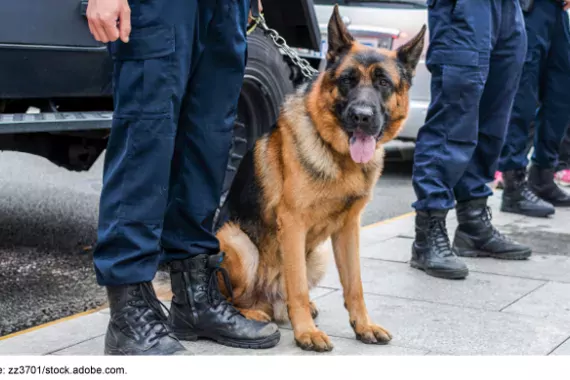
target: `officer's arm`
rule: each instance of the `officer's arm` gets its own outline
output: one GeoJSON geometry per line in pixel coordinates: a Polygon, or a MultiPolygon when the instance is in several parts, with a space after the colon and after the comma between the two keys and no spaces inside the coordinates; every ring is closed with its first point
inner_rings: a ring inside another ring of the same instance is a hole
{"type": "Polygon", "coordinates": [[[127,0],[88,0],[87,15],[90,31],[96,40],[104,43],[113,42],[120,38],[124,43],[128,42],[131,29],[131,23],[130,8],[127,0]]]}

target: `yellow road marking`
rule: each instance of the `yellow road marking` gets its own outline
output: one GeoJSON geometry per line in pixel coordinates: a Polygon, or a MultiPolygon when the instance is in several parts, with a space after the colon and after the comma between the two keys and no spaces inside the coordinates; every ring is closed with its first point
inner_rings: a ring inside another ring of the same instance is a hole
{"type": "Polygon", "coordinates": [[[71,320],[97,312],[105,307],[100,307],[98,308],[79,313],[75,314],[56,320],[40,325],[36,326],[7,335],[0,337],[0,341],[15,337],[21,335],[34,331],[50,326],[63,322],[71,320]]]}
{"type": "Polygon", "coordinates": [[[362,229],[367,229],[376,227],[382,225],[388,224],[394,222],[398,220],[404,219],[409,217],[415,215],[414,211],[404,214],[388,219],[384,220],[368,225],[362,227],[362,229]]]}

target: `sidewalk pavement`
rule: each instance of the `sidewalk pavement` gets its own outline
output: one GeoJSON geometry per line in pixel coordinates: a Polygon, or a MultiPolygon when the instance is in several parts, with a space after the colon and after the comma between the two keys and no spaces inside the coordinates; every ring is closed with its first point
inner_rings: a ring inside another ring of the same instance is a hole
{"type": "MultiPolygon", "coordinates": [[[[534,254],[530,260],[518,262],[499,261],[494,259],[466,259],[471,272],[466,280],[453,281],[433,278],[408,266],[415,216],[409,214],[364,228],[361,235],[362,276],[366,302],[372,319],[389,330],[395,338],[386,346],[365,345],[356,340],[349,324],[347,313],[343,306],[342,292],[332,258],[329,273],[321,286],[311,293],[320,311],[317,323],[320,328],[330,335],[335,347],[331,353],[321,354],[305,352],[295,346],[290,326],[282,326],[282,339],[276,348],[265,350],[244,350],[225,347],[206,341],[186,344],[190,354],[207,355],[456,355],[570,355],[570,210],[559,209],[554,217],[547,219],[534,219],[499,212],[500,192],[491,201],[495,224],[501,231],[534,248],[534,254]]],[[[109,318],[108,308],[75,316],[0,339],[0,355],[102,355],[105,329],[109,318]]],[[[450,214],[448,225],[451,237],[456,225],[455,216],[450,214]]],[[[168,299],[168,292],[161,291],[161,298],[168,299]]],[[[164,287],[168,282],[157,279],[164,287]]]]}

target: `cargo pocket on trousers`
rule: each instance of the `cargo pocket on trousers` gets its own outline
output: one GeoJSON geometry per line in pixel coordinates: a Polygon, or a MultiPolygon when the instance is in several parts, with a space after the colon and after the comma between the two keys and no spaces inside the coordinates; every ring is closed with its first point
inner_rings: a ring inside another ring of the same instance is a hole
{"type": "Polygon", "coordinates": [[[176,86],[174,71],[175,45],[174,28],[166,26],[153,26],[133,30],[128,43],[114,43],[110,50],[116,66],[115,86],[116,90],[114,128],[124,129],[122,134],[126,137],[124,157],[124,171],[121,182],[121,219],[156,224],[162,222],[167,203],[170,167],[173,152],[176,129],[173,114],[173,98],[176,86]]]}
{"type": "Polygon", "coordinates": [[[127,116],[140,117],[145,115],[168,114],[171,110],[171,100],[174,92],[173,69],[175,46],[174,27],[157,25],[132,30],[128,43],[117,41],[111,45],[110,52],[115,62],[116,68],[115,84],[118,96],[117,111],[117,116],[127,116]]]}
{"type": "Polygon", "coordinates": [[[429,65],[439,65],[441,69],[441,99],[445,108],[447,134],[448,140],[471,143],[477,140],[478,128],[477,123],[479,103],[483,92],[485,80],[482,70],[479,66],[479,53],[475,51],[463,50],[453,51],[434,51],[429,58],[429,65]]]}

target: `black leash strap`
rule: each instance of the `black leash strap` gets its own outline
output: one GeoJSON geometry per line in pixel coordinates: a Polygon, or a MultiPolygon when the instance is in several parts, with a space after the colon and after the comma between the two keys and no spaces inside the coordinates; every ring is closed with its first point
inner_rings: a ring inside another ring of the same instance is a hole
{"type": "Polygon", "coordinates": [[[250,6],[253,20],[254,19],[258,19],[260,15],[259,2],[259,0],[250,0],[251,2],[250,6]]]}

